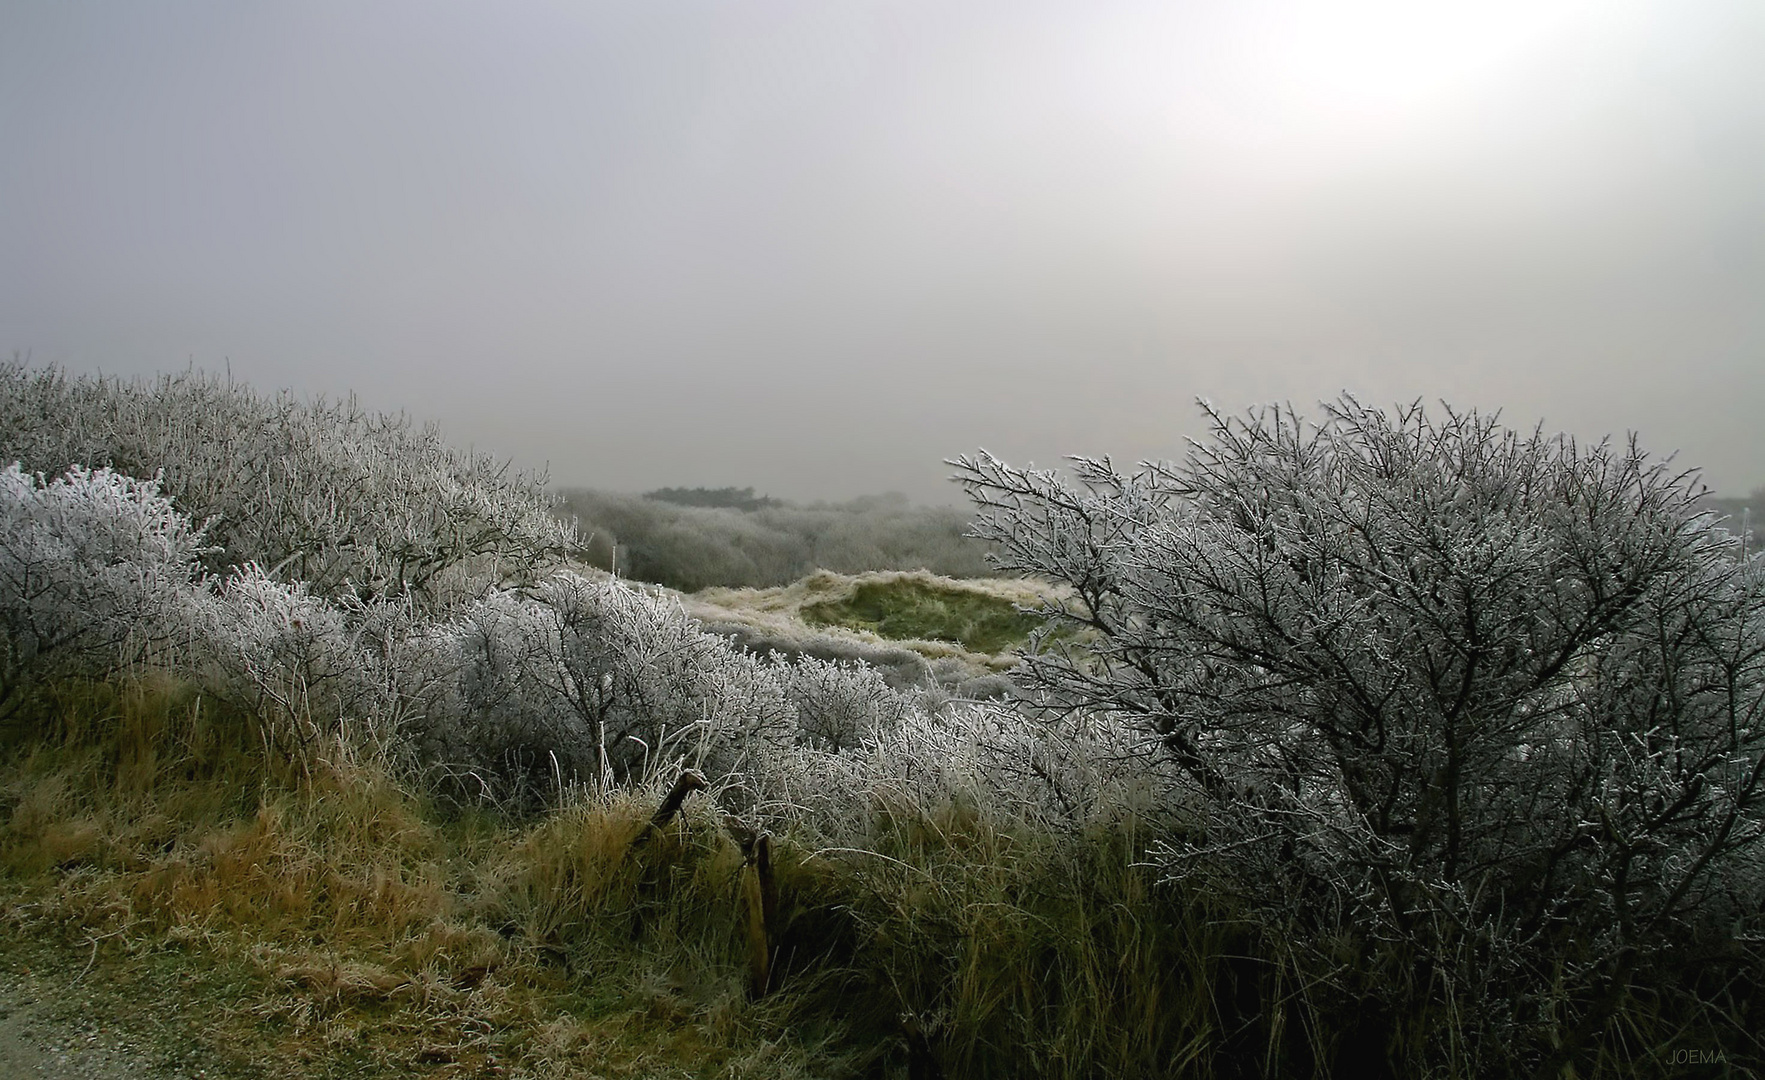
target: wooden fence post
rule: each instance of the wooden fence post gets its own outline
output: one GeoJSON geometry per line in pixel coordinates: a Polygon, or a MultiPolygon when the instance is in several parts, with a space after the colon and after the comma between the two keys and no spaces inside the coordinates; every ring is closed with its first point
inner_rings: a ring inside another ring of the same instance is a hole
{"type": "Polygon", "coordinates": [[[776,930],[777,890],[771,859],[771,837],[766,832],[731,828],[731,832],[743,852],[742,889],[745,904],[750,976],[750,997],[757,1000],[770,990],[772,957],[772,934],[776,930]]]}
{"type": "MultiPolygon", "coordinates": [[[[750,827],[731,815],[723,814],[723,825],[742,853],[741,889],[744,900],[750,974],[749,995],[755,999],[765,996],[771,988],[773,951],[772,935],[777,931],[778,890],[772,863],[772,838],[764,831],[750,827]]],[[[704,778],[694,770],[684,770],[662,803],[630,846],[634,850],[671,822],[690,793],[708,787],[704,778]]]]}
{"type": "Polygon", "coordinates": [[[629,844],[628,848],[636,848],[644,844],[651,836],[667,826],[679,812],[686,798],[694,791],[706,789],[707,784],[702,775],[689,769],[682,771],[667,795],[649,820],[629,844]]]}
{"type": "Polygon", "coordinates": [[[666,797],[650,820],[650,826],[658,829],[666,826],[679,811],[686,798],[692,791],[701,790],[708,787],[704,777],[696,771],[688,769],[682,772],[666,797]]]}

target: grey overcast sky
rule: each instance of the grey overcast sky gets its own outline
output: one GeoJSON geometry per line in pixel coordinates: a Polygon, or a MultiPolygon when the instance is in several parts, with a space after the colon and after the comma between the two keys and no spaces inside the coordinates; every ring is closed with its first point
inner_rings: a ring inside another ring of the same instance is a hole
{"type": "Polygon", "coordinates": [[[554,482],[633,490],[665,485],[752,486],[789,499],[838,498],[894,489],[928,501],[956,501],[941,459],[983,446],[1019,464],[1084,451],[1130,460],[1181,456],[1202,396],[1230,411],[1277,399],[1305,405],[1348,389],[1377,404],[1438,398],[1588,437],[1631,430],[1732,495],[1765,483],[1765,10],[1760,0],[1197,0],[445,2],[7,0],[0,4],[0,354],[123,375],[222,366],[260,388],[338,396],[440,422],[453,440],[549,469],[554,482]]]}

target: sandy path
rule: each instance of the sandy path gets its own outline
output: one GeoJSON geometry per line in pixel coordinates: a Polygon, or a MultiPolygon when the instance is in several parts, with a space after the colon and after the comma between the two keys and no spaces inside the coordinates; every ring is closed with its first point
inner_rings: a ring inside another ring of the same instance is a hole
{"type": "Polygon", "coordinates": [[[70,980],[27,969],[0,972],[0,1079],[17,1080],[142,1080],[147,1076],[164,1080],[195,1080],[205,1075],[204,1070],[177,1069],[157,1060],[141,1041],[105,1023],[89,1007],[82,1016],[80,987],[70,980]]]}

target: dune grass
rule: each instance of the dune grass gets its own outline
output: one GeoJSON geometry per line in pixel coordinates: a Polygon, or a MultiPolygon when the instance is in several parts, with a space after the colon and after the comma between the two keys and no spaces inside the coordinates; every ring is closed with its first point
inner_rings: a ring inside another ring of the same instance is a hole
{"type": "Polygon", "coordinates": [[[748,1007],[731,901],[738,862],[714,829],[683,830],[626,859],[625,848],[650,813],[642,792],[582,803],[537,822],[507,820],[494,812],[436,807],[400,788],[374,762],[333,761],[309,778],[264,759],[245,722],[182,687],[167,685],[116,693],[93,687],[65,699],[49,736],[16,743],[0,784],[0,866],[5,872],[7,918],[25,938],[41,936],[111,965],[131,956],[185,956],[190,972],[229,971],[213,1001],[194,1001],[217,1058],[233,1057],[241,1075],[482,1073],[506,1068],[523,1075],[839,1075],[848,1056],[795,1038],[772,1015],[791,1006],[790,998],[748,1007]]]}
{"type": "Polygon", "coordinates": [[[804,606],[801,617],[812,626],[836,626],[869,631],[889,640],[926,640],[954,642],[975,653],[996,654],[1024,644],[1043,621],[1038,617],[1018,610],[1011,601],[978,589],[966,588],[927,577],[900,575],[889,579],[859,582],[845,597],[804,606]]]}
{"type": "MultiPolygon", "coordinates": [[[[810,835],[777,838],[772,993],[750,998],[742,855],[712,800],[697,795],[665,830],[647,828],[661,791],[647,788],[573,797],[538,819],[433,803],[397,784],[371,755],[338,754],[311,772],[266,757],[249,721],[177,682],[63,687],[31,733],[9,732],[0,779],[0,911],[12,955],[58,950],[63,967],[96,969],[114,987],[182,987],[165,1056],[214,1054],[217,1075],[804,1076],[1071,1076],[1215,1072],[1199,1062],[1224,1039],[1208,986],[1224,939],[1150,878],[1133,821],[1099,822],[1080,844],[963,800],[876,808],[867,847],[830,850],[810,835]]],[[[109,1006],[164,1026],[122,992],[109,1006]]]]}
{"type": "Polygon", "coordinates": [[[996,697],[1009,693],[1002,675],[1013,667],[1040,621],[1019,609],[1037,609],[1050,598],[1051,590],[1037,582],[1018,579],[954,579],[922,571],[876,571],[850,575],[821,570],[782,587],[757,589],[712,588],[679,598],[684,611],[711,632],[727,635],[755,651],[793,656],[805,653],[829,660],[860,661],[880,670],[900,688],[937,682],[960,696],[996,697]]]}

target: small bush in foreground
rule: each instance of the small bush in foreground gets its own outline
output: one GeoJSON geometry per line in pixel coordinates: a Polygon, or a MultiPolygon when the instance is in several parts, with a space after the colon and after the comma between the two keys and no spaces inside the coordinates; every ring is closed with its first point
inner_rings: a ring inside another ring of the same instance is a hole
{"type": "Polygon", "coordinates": [[[39,683],[73,674],[99,676],[179,640],[179,628],[188,627],[200,573],[196,559],[205,551],[202,533],[174,509],[155,482],[79,467],[49,481],[26,473],[15,462],[0,471],[0,720],[9,716],[39,683]]]}

